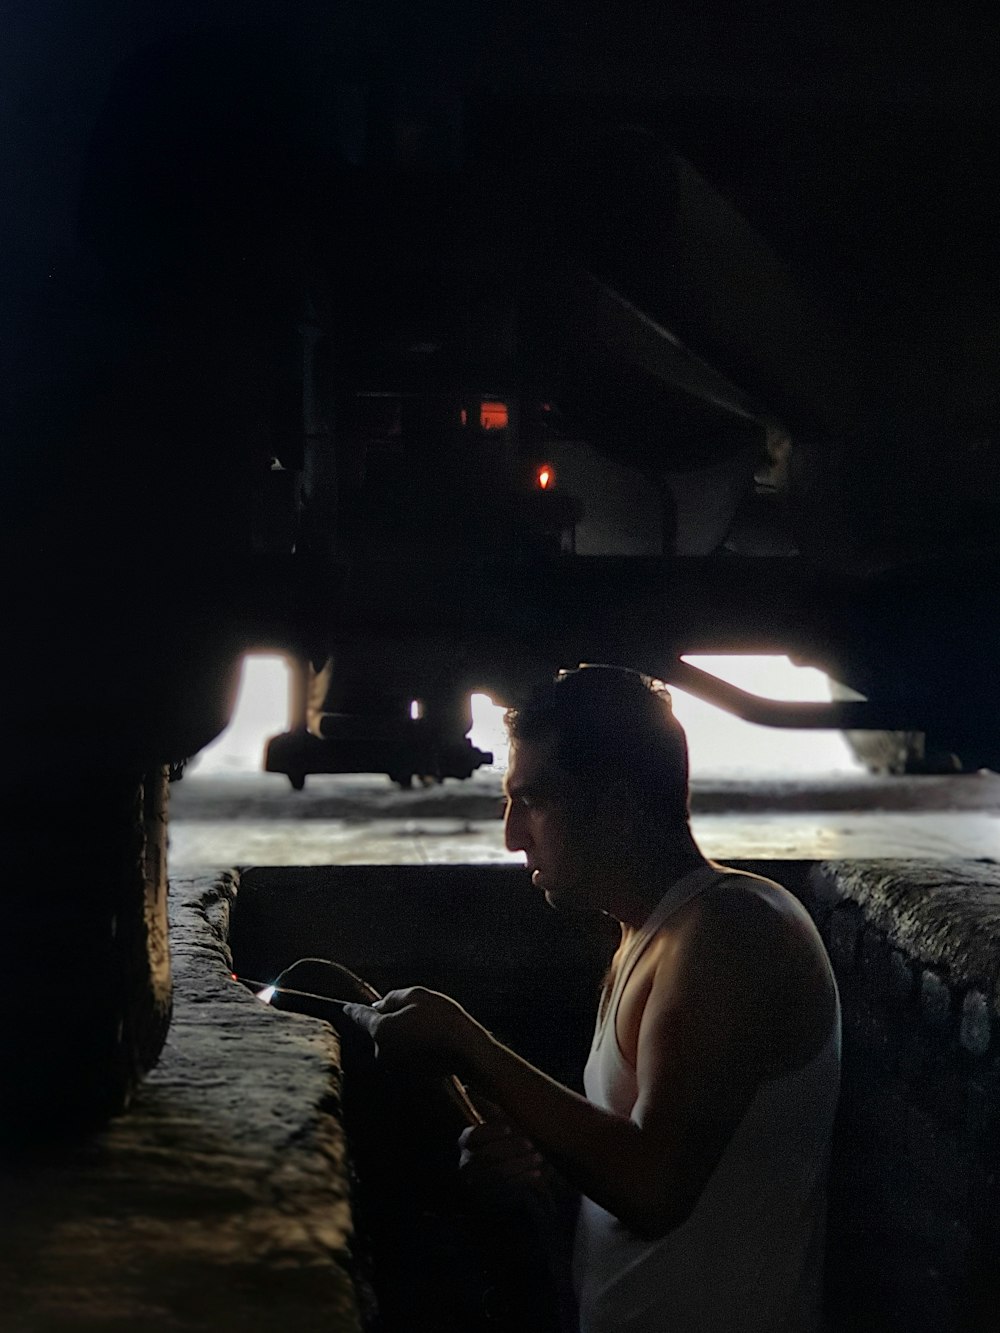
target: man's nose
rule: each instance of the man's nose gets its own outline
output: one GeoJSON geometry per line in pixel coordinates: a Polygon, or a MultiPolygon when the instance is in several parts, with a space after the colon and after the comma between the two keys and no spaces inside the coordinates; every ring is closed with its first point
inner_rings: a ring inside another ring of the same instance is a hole
{"type": "Polygon", "coordinates": [[[515,805],[511,804],[505,813],[504,828],[504,839],[506,849],[511,852],[524,851],[526,846],[522,821],[518,818],[515,805]]]}

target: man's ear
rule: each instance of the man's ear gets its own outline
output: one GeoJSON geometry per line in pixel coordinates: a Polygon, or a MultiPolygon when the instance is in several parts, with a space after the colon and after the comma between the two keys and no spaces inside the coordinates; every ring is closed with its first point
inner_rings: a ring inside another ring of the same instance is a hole
{"type": "Polygon", "coordinates": [[[638,810],[635,793],[622,778],[613,778],[604,790],[604,816],[615,830],[620,830],[624,836],[632,836],[635,830],[638,810]]]}

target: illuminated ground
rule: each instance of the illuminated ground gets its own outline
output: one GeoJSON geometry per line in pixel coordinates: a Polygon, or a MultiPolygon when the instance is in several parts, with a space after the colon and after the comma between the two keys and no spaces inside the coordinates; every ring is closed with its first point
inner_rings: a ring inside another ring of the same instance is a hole
{"type": "MultiPolygon", "coordinates": [[[[293,793],[284,777],[269,774],[214,776],[193,773],[171,789],[171,869],[178,873],[192,868],[258,864],[356,864],[376,862],[407,864],[520,860],[503,851],[499,773],[483,773],[467,784],[449,782],[440,788],[400,792],[379,776],[310,777],[305,792],[293,793]]],[[[927,860],[969,857],[1000,861],[1000,776],[983,773],[949,778],[873,778],[863,774],[781,780],[694,779],[693,786],[693,828],[704,851],[713,858],[855,858],[907,856],[927,860]]]]}

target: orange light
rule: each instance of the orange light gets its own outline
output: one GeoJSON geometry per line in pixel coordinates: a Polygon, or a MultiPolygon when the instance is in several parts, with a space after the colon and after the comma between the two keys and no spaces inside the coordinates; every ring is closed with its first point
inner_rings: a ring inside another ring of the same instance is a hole
{"type": "Polygon", "coordinates": [[[543,490],[553,489],[555,483],[555,472],[553,467],[549,464],[543,464],[536,470],[536,482],[539,488],[543,490]]]}
{"type": "Polygon", "coordinates": [[[483,431],[506,429],[510,421],[507,404],[499,401],[488,401],[484,400],[481,404],[480,413],[480,424],[483,431]]]}

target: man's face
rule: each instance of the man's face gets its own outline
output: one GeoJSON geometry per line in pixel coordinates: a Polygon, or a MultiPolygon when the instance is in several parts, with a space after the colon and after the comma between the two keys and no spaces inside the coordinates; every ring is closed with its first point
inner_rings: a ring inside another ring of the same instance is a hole
{"type": "Polygon", "coordinates": [[[506,798],[505,845],[509,851],[524,851],[534,886],[543,890],[550,906],[594,911],[605,906],[608,843],[602,839],[601,801],[585,794],[571,776],[559,768],[555,756],[555,737],[532,741],[518,741],[513,744],[504,785],[506,798]]]}

